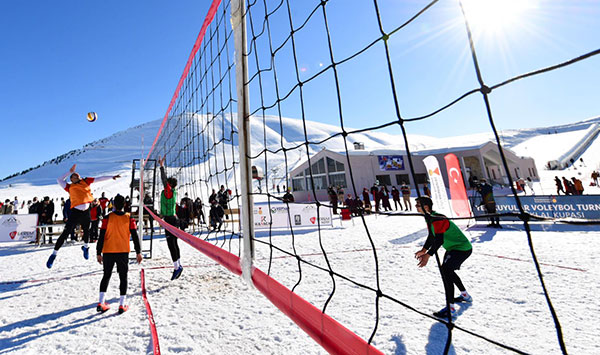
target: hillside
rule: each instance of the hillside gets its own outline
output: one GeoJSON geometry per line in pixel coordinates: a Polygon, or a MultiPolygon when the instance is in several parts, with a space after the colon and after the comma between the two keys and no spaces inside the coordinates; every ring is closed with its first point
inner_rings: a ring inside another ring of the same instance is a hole
{"type": "MultiPolygon", "coordinates": [[[[94,187],[108,193],[128,191],[131,173],[132,160],[142,157],[142,140],[147,151],[160,126],[160,120],[155,120],[114,134],[108,137],[87,144],[81,148],[73,150],[25,171],[0,181],[0,198],[11,198],[15,195],[10,190],[18,190],[21,198],[26,199],[43,194],[53,193],[57,196],[63,193],[56,183],[56,178],[63,174],[74,164],[78,164],[78,170],[83,176],[122,175],[118,183],[110,182],[101,183],[94,187]]],[[[575,143],[588,127],[600,121],[600,117],[588,120],[557,126],[501,131],[501,137],[506,146],[513,149],[520,155],[534,157],[541,176],[548,160],[555,158],[575,143]]],[[[257,117],[251,122],[252,140],[252,156],[258,156],[264,145],[271,151],[279,150],[282,146],[289,149],[303,144],[305,140],[304,126],[302,120],[290,118],[284,118],[280,121],[278,117],[268,116],[264,118],[257,117]]],[[[312,154],[324,147],[334,150],[343,150],[344,144],[339,127],[322,123],[306,121],[307,140],[312,143],[319,143],[310,146],[312,154]]],[[[491,132],[465,136],[438,138],[410,135],[411,149],[440,148],[463,144],[480,143],[494,139],[491,132]]],[[[351,135],[347,139],[348,144],[361,141],[367,150],[393,147],[402,150],[402,137],[380,132],[365,132],[351,135]]],[[[283,154],[269,156],[269,170],[265,173],[275,181],[285,176],[283,154]]],[[[208,144],[222,136],[221,126],[227,131],[232,126],[236,129],[236,116],[231,123],[229,117],[218,117],[214,120],[225,119],[225,122],[216,121],[211,124],[216,128],[206,140],[208,144]]],[[[598,139],[595,140],[582,156],[590,168],[598,168],[598,139]]],[[[302,149],[287,151],[288,165],[290,169],[306,159],[306,151],[302,149]]],[[[207,120],[203,115],[190,115],[184,119],[207,120]]],[[[254,164],[260,167],[264,165],[262,156],[255,160],[254,164]]],[[[237,154],[237,146],[233,150],[237,154]]]]}

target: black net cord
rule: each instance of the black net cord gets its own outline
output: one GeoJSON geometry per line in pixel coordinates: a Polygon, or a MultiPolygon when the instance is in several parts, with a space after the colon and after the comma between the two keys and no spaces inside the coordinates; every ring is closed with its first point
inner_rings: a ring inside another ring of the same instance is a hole
{"type": "MultiPolygon", "coordinates": [[[[491,91],[485,84],[482,75],[478,62],[475,48],[469,23],[463,7],[462,0],[458,0],[459,5],[462,13],[468,37],[470,50],[478,81],[481,87],[481,91],[485,104],[487,115],[499,149],[498,149],[502,162],[504,168],[508,177],[509,181],[513,181],[507,161],[503,151],[499,135],[495,125],[488,96],[491,91]]],[[[544,294],[554,322],[560,347],[563,354],[567,354],[567,350],[564,341],[561,326],[557,315],[550,299],[534,249],[529,224],[527,219],[523,219],[523,221],[532,257],[544,294]]],[[[521,201],[513,184],[511,184],[511,189],[516,201],[520,214],[525,214],[521,201]]]]}

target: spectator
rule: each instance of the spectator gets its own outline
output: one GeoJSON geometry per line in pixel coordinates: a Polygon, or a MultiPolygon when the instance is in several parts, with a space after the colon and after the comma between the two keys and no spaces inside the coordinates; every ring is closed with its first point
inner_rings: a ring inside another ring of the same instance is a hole
{"type": "Polygon", "coordinates": [[[527,195],[527,193],[525,189],[525,184],[526,186],[524,179],[520,178],[516,181],[517,187],[517,189],[524,192],[525,195],[527,195]]]}
{"type": "Polygon", "coordinates": [[[387,212],[387,211],[391,210],[391,206],[389,202],[389,197],[387,188],[384,185],[379,191],[379,195],[382,205],[383,209],[387,212]]]}
{"type": "Polygon", "coordinates": [[[373,197],[375,204],[375,211],[379,213],[380,205],[379,189],[378,187],[375,183],[371,188],[370,191],[373,196],[373,197]]]}
{"type": "Polygon", "coordinates": [[[209,197],[209,204],[213,205],[212,204],[212,201],[217,201],[217,195],[214,189],[212,189],[212,192],[210,196],[209,197]]]}
{"type": "MultiPolygon", "coordinates": [[[[423,191],[425,196],[430,197],[431,197],[431,192],[429,188],[427,183],[425,183],[423,187],[423,191]]],[[[486,179],[482,179],[483,182],[486,179]]]]}
{"type": "Polygon", "coordinates": [[[91,203],[90,212],[90,219],[91,223],[90,228],[90,239],[92,243],[98,241],[99,235],[99,231],[98,229],[99,223],[102,218],[102,209],[98,199],[93,199],[95,200],[91,203]]]}
{"type": "Polygon", "coordinates": [[[565,189],[565,194],[568,195],[574,195],[575,193],[575,189],[573,184],[568,180],[564,177],[562,177],[562,181],[565,189]]]}
{"type": "Polygon", "coordinates": [[[11,203],[10,199],[6,199],[4,204],[2,208],[1,214],[6,214],[4,215],[13,214],[13,206],[11,203]]]}
{"type": "Polygon", "coordinates": [[[127,213],[131,213],[132,204],[129,196],[126,196],[125,198],[125,202],[124,211],[127,213]]]}
{"type": "MultiPolygon", "coordinates": [[[[493,192],[493,188],[485,179],[481,179],[481,183],[478,187],[478,191],[482,197],[482,201],[479,206],[484,206],[488,214],[496,214],[496,205],[493,192]]],[[[493,216],[489,218],[491,222],[487,227],[497,228],[501,228],[499,221],[499,216],[493,216]]]]}
{"type": "Polygon", "coordinates": [[[600,175],[597,171],[593,171],[591,175],[592,181],[593,179],[594,186],[598,186],[598,179],[600,176],[600,175]]]}
{"type": "Polygon", "coordinates": [[[205,216],[203,212],[203,207],[201,199],[197,197],[193,204],[194,215],[198,220],[198,224],[202,223],[206,225],[206,221],[205,216]]]}
{"type": "Polygon", "coordinates": [[[412,207],[410,201],[411,191],[410,186],[406,185],[406,183],[402,181],[402,185],[400,188],[405,206],[405,210],[408,211],[412,211],[412,207]]]}
{"type": "MultiPolygon", "coordinates": [[[[47,195],[44,199],[42,204],[38,204],[36,210],[37,210],[39,225],[49,225],[53,224],[52,218],[54,213],[54,204],[47,195]]],[[[48,226],[48,231],[51,235],[53,232],[53,228],[48,226]]],[[[49,237],[49,242],[52,243],[52,236],[49,237]]]]}
{"type": "Polygon", "coordinates": [[[335,215],[337,215],[338,199],[337,194],[333,187],[330,185],[327,190],[328,198],[329,196],[329,201],[332,206],[334,216],[335,215]]]}
{"type": "Polygon", "coordinates": [[[363,208],[363,204],[359,197],[357,196],[356,196],[353,202],[354,204],[354,210],[353,214],[354,216],[358,216],[362,214],[363,208]]]}
{"type": "Polygon", "coordinates": [[[394,201],[394,205],[396,212],[398,209],[398,205],[400,205],[400,210],[403,210],[402,204],[400,201],[400,192],[394,185],[391,192],[393,201],[394,201]]]}
{"type": "Polygon", "coordinates": [[[572,177],[573,184],[574,190],[576,195],[582,195],[584,190],[584,189],[582,181],[574,177],[572,177]]]}
{"type": "Polygon", "coordinates": [[[218,204],[216,200],[212,200],[211,206],[209,214],[210,224],[212,228],[213,231],[220,231],[221,228],[223,223],[223,217],[225,213],[223,207],[219,204],[218,204]]]}
{"type": "Polygon", "coordinates": [[[191,217],[191,204],[190,206],[191,200],[187,197],[186,193],[186,197],[183,198],[178,206],[176,206],[176,212],[180,222],[180,229],[184,230],[189,226],[191,217]]]}
{"type": "Polygon", "coordinates": [[[349,209],[351,212],[354,205],[354,202],[352,198],[351,194],[348,194],[345,200],[344,199],[344,204],[348,210],[349,209]]]}
{"type": "Polygon", "coordinates": [[[16,195],[13,202],[12,201],[13,205],[13,212],[14,214],[18,214],[19,204],[19,202],[16,195]]]}
{"type": "Polygon", "coordinates": [[[344,204],[344,191],[342,187],[341,186],[337,186],[337,192],[338,200],[339,204],[344,204]]]}
{"type": "Polygon", "coordinates": [[[288,203],[293,203],[295,200],[293,195],[288,189],[282,198],[282,201],[288,203]]]}
{"type": "Polygon", "coordinates": [[[369,191],[367,188],[363,188],[362,196],[363,198],[363,204],[366,209],[368,205],[368,208],[370,211],[371,207],[369,195],[369,191]]]}
{"type": "MultiPolygon", "coordinates": [[[[222,207],[224,212],[228,211],[228,207],[229,195],[231,194],[231,190],[227,189],[222,185],[221,186],[219,193],[217,193],[217,197],[219,205],[222,207]]],[[[225,219],[229,219],[229,215],[226,212],[225,219]]]]}
{"type": "Polygon", "coordinates": [[[98,200],[99,204],[101,208],[102,213],[101,214],[103,217],[106,216],[107,212],[107,208],[109,201],[110,200],[105,197],[105,193],[103,192],[102,191],[101,196],[98,200]]]}
{"type": "Polygon", "coordinates": [[[533,188],[533,182],[531,178],[529,177],[527,177],[526,182],[527,187],[530,189],[532,195],[536,194],[535,193],[534,189],[533,188]]]}
{"type": "Polygon", "coordinates": [[[563,185],[560,179],[556,176],[555,177],[555,183],[557,191],[557,195],[560,195],[560,191],[561,192],[566,195],[566,193],[564,189],[563,190],[563,185]]]}

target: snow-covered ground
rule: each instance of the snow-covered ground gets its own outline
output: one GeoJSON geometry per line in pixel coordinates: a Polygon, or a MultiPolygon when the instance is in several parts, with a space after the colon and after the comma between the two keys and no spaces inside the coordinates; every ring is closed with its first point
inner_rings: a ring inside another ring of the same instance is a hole
{"type": "MultiPolygon", "coordinates": [[[[105,314],[95,313],[102,267],[93,261],[83,259],[79,245],[69,244],[62,248],[52,270],[45,269],[45,261],[51,252],[50,247],[37,248],[27,244],[4,244],[0,246],[2,277],[0,285],[0,353],[80,354],[101,351],[107,353],[147,353],[151,351],[150,331],[140,289],[140,267],[131,263],[129,275],[130,312],[117,316],[118,294],[118,275],[113,275],[107,297],[113,308],[105,314]]],[[[180,241],[184,271],[181,279],[170,281],[172,266],[165,240],[160,238],[154,243],[154,258],[141,264],[146,272],[146,285],[163,353],[197,354],[284,353],[323,354],[323,350],[265,298],[227,270],[180,241]]],[[[465,263],[459,273],[475,301],[460,308],[457,324],[464,328],[529,353],[546,354],[559,353],[555,329],[536,274],[523,228],[516,223],[500,230],[471,226],[466,231],[474,246],[474,253],[465,263]]],[[[560,319],[568,351],[573,354],[599,353],[600,323],[596,321],[600,310],[597,294],[600,290],[600,272],[597,242],[600,232],[596,226],[534,225],[532,239],[551,298],[560,319]]],[[[380,287],[384,294],[427,313],[438,310],[444,303],[443,290],[438,270],[433,259],[425,269],[418,269],[413,254],[425,240],[424,221],[419,217],[368,216],[365,220],[376,247],[380,287]]],[[[446,326],[405,308],[385,297],[380,301],[379,322],[373,344],[386,354],[440,354],[446,341],[446,326]]],[[[322,230],[321,241],[333,270],[361,284],[376,287],[375,260],[362,223],[358,219],[341,227],[336,219],[333,228],[322,230]]],[[[375,294],[336,277],[334,293],[326,312],[367,340],[375,327],[375,294]]],[[[287,233],[275,232],[271,238],[274,244],[287,250],[294,244],[298,254],[310,262],[326,267],[315,230],[297,230],[293,241],[287,233]]],[[[327,273],[302,264],[302,279],[295,291],[321,309],[334,288],[327,273]]],[[[493,354],[507,351],[455,329],[451,353],[493,354]]],[[[299,279],[296,259],[274,251],[270,274],[290,289],[299,279]]],[[[264,271],[268,270],[269,248],[257,242],[256,265],[264,271]]],[[[237,254],[238,240],[224,244],[237,254]]],[[[267,232],[258,232],[258,238],[263,240],[269,237],[267,232]]],[[[212,240],[221,246],[223,240],[212,240]]]]}

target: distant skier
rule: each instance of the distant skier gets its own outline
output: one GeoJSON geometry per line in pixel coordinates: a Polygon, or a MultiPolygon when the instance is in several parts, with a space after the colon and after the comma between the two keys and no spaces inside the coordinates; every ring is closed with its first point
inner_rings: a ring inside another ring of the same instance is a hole
{"type": "Polygon", "coordinates": [[[104,176],[96,178],[89,178],[82,179],[79,174],[75,172],[76,164],[74,164],[69,171],[57,179],[58,184],[69,193],[71,204],[70,215],[65,226],[63,231],[56,242],[53,253],[49,258],[46,265],[49,268],[51,268],[59,250],[67,238],[68,235],[72,233],[74,229],[77,225],[81,225],[83,232],[84,247],[82,246],[83,255],[86,260],[89,259],[89,248],[88,244],[89,240],[90,214],[90,203],[95,199],[93,198],[90,185],[95,182],[99,182],[112,179],[115,180],[121,175],[109,176],[104,176]],[[70,174],[71,183],[67,184],[64,179],[70,174]]]}
{"type": "Polygon", "coordinates": [[[472,302],[472,298],[468,293],[461,280],[455,272],[472,253],[472,246],[470,242],[459,228],[445,216],[432,210],[433,202],[429,197],[422,196],[417,198],[415,206],[417,211],[425,215],[429,234],[421,250],[415,253],[415,258],[418,259],[418,267],[422,267],[426,266],[430,257],[434,255],[442,245],[446,250],[440,270],[441,272],[445,290],[446,301],[450,308],[444,307],[440,311],[433,313],[434,316],[442,318],[449,318],[456,315],[456,310],[455,303],[466,302],[472,302]],[[458,297],[454,297],[454,284],[462,292],[458,297]]]}
{"type": "MultiPolygon", "coordinates": [[[[174,177],[167,178],[164,166],[165,158],[164,156],[158,159],[160,167],[161,178],[164,188],[161,194],[161,208],[160,212],[165,221],[175,227],[179,229],[179,221],[176,215],[177,193],[175,189],[177,185],[177,179],[174,177]]],[[[183,270],[180,259],[180,250],[178,246],[178,238],[172,233],[165,229],[165,233],[168,247],[170,252],[174,267],[174,269],[171,279],[172,281],[180,277],[183,270]]]]}
{"type": "Polygon", "coordinates": [[[130,236],[133,241],[136,254],[136,260],[138,264],[142,261],[141,249],[135,221],[128,213],[124,212],[125,198],[118,194],[114,199],[114,205],[115,211],[107,215],[103,220],[96,250],[98,263],[103,264],[103,269],[104,273],[100,285],[99,302],[97,306],[97,312],[105,312],[110,308],[105,300],[105,296],[114,266],[116,265],[120,281],[120,297],[118,313],[121,314],[128,310],[128,306],[126,302],[127,289],[128,285],[127,280],[130,246],[130,236]]]}

